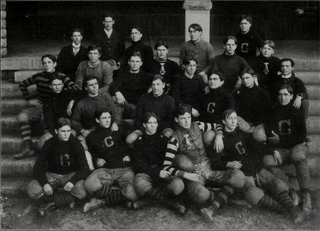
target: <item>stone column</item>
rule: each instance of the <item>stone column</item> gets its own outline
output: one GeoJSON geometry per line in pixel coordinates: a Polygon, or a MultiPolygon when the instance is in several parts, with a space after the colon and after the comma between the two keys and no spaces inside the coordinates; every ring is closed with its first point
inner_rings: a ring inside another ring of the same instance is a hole
{"type": "Polygon", "coordinates": [[[1,1],[1,57],[3,57],[7,55],[7,38],[6,21],[6,1],[1,1]]]}
{"type": "Polygon", "coordinates": [[[185,0],[183,4],[183,9],[187,10],[186,11],[185,18],[185,41],[191,40],[190,39],[188,31],[188,27],[193,23],[197,23],[201,26],[203,30],[202,35],[202,39],[208,42],[210,42],[210,11],[212,7],[212,4],[210,0],[185,0]]]}

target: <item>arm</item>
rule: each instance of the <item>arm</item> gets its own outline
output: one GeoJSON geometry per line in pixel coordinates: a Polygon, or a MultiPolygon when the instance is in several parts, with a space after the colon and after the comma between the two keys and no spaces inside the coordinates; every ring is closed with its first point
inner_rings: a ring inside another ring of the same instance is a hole
{"type": "Polygon", "coordinates": [[[169,141],[167,145],[167,151],[166,149],[165,159],[163,165],[163,170],[170,172],[170,173],[172,176],[176,176],[182,178],[184,178],[184,173],[186,173],[186,172],[176,169],[173,165],[173,161],[179,147],[179,145],[178,140],[173,137],[169,140],[169,141]]]}
{"type": "Polygon", "coordinates": [[[113,81],[113,71],[110,64],[106,62],[102,62],[102,66],[100,67],[102,67],[104,86],[100,88],[100,91],[104,91],[109,92],[109,89],[110,85],[113,81]]]}
{"type": "Polygon", "coordinates": [[[49,184],[49,182],[46,176],[46,167],[48,162],[47,155],[49,154],[50,150],[49,145],[50,147],[50,145],[47,141],[43,146],[33,168],[33,175],[35,179],[39,182],[42,187],[47,184],[49,184]]]}
{"type": "Polygon", "coordinates": [[[76,75],[75,85],[76,85],[78,89],[82,90],[83,88],[84,72],[84,67],[87,63],[87,61],[83,61],[78,65],[76,75]]]}
{"type": "Polygon", "coordinates": [[[43,109],[44,121],[49,132],[53,135],[54,135],[54,123],[55,119],[53,111],[55,109],[51,107],[53,106],[48,102],[46,102],[45,104],[44,102],[43,109]]]}
{"type": "Polygon", "coordinates": [[[36,74],[32,76],[31,77],[26,79],[19,83],[19,87],[22,94],[26,101],[28,101],[32,98],[28,90],[28,87],[32,85],[36,84],[36,80],[37,74],[36,74]]]}
{"type": "Polygon", "coordinates": [[[73,113],[71,118],[72,128],[73,129],[77,132],[77,135],[81,134],[81,129],[82,131],[83,127],[80,121],[81,121],[82,111],[82,102],[78,102],[73,113]]]}
{"type": "Polygon", "coordinates": [[[110,93],[104,92],[103,94],[105,98],[106,102],[106,106],[111,110],[112,114],[112,116],[113,122],[117,124],[118,125],[120,125],[121,119],[121,115],[119,111],[116,107],[113,101],[113,100],[109,94],[110,93]]]}
{"type": "Polygon", "coordinates": [[[183,60],[185,56],[186,57],[187,54],[186,43],[183,43],[181,47],[179,57],[180,61],[180,65],[182,68],[183,64],[183,60]]]}

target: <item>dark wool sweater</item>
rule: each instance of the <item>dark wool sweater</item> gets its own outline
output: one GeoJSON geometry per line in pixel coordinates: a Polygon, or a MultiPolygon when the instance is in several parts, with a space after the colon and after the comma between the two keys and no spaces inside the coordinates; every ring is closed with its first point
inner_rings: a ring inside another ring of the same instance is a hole
{"type": "Polygon", "coordinates": [[[127,70],[123,70],[111,85],[110,88],[110,93],[113,97],[117,91],[121,92],[125,98],[128,103],[133,104],[137,104],[137,102],[140,96],[146,93],[148,89],[151,85],[152,79],[152,75],[146,72],[140,70],[139,73],[131,73],[127,70]]]}
{"type": "Polygon", "coordinates": [[[173,128],[173,121],[175,106],[175,102],[173,98],[165,93],[164,92],[161,96],[155,97],[152,92],[143,95],[139,98],[136,109],[136,116],[135,123],[136,127],[141,129],[142,123],[142,119],[145,113],[150,112],[154,112],[159,119],[158,120],[158,130],[161,131],[165,128],[173,128]]]}
{"type": "Polygon", "coordinates": [[[109,128],[105,128],[98,126],[96,130],[89,134],[86,140],[88,149],[92,156],[94,166],[97,168],[97,159],[100,158],[105,160],[106,162],[103,168],[109,168],[109,169],[130,167],[132,162],[128,161],[123,161],[124,156],[131,156],[130,150],[125,141],[126,136],[125,132],[120,127],[118,131],[113,131],[109,128]]]}
{"type": "Polygon", "coordinates": [[[52,138],[46,141],[41,150],[41,152],[33,168],[33,174],[36,180],[43,186],[48,183],[48,179],[46,177],[46,172],[64,175],[69,173],[76,172],[76,174],[68,181],[75,185],[78,181],[86,178],[89,174],[89,169],[86,158],[84,149],[82,145],[78,139],[71,135],[68,141],[63,141],[59,140],[55,134],[52,138]]]}
{"type": "Polygon", "coordinates": [[[171,95],[175,100],[177,105],[180,103],[188,104],[199,111],[200,109],[200,105],[199,98],[200,94],[204,91],[205,85],[201,76],[196,73],[194,74],[193,78],[190,79],[190,78],[181,73],[182,74],[175,76],[175,81],[172,87],[172,91],[171,95]]]}
{"type": "Polygon", "coordinates": [[[134,144],[133,153],[133,165],[135,173],[144,173],[148,175],[153,179],[159,179],[159,174],[162,169],[168,140],[169,139],[156,132],[156,134],[152,135],[143,134],[134,144]]]}
{"type": "Polygon", "coordinates": [[[280,141],[275,147],[281,148],[285,148],[289,149],[293,147],[298,144],[305,142],[306,138],[306,125],[304,116],[304,112],[302,108],[296,109],[293,105],[293,101],[285,106],[278,104],[274,107],[272,109],[267,121],[266,126],[266,131],[267,137],[271,137],[274,135],[270,132],[272,131],[279,135],[280,141]]]}
{"type": "MultiPolygon", "coordinates": [[[[57,73],[56,71],[52,72],[53,73],[43,72],[37,73],[30,77],[20,82],[19,86],[23,96],[27,101],[31,99],[32,97],[29,92],[28,87],[34,84],[36,84],[37,90],[37,99],[43,102],[51,97],[52,91],[53,90],[49,87],[50,83],[50,80],[51,76],[55,73],[57,73]]],[[[77,88],[74,83],[70,79],[70,78],[65,75],[61,73],[58,73],[58,74],[63,76],[64,80],[63,80],[65,89],[66,88],[70,88],[77,89],[77,88]]]]}
{"type": "Polygon", "coordinates": [[[168,83],[172,85],[174,81],[174,77],[180,73],[181,72],[181,68],[180,67],[177,63],[173,61],[168,59],[164,62],[163,61],[164,65],[165,73],[163,74],[160,73],[161,67],[161,62],[155,59],[151,62],[150,73],[154,75],[157,74],[163,75],[165,83],[168,84],[168,83]]]}
{"type": "Polygon", "coordinates": [[[242,167],[239,169],[246,175],[254,175],[260,172],[263,166],[262,159],[264,155],[273,155],[273,149],[265,145],[258,142],[249,134],[242,131],[237,127],[233,132],[223,132],[224,138],[223,136],[224,149],[222,153],[217,153],[215,149],[211,145],[208,149],[208,156],[211,160],[212,170],[226,170],[227,162],[237,161],[241,161],[242,167]]]}
{"type": "Polygon", "coordinates": [[[200,96],[200,121],[213,123],[218,123],[222,124],[222,119],[221,117],[223,112],[228,109],[234,109],[235,104],[233,96],[229,93],[228,93],[221,87],[220,87],[216,89],[210,89],[209,93],[202,92],[200,96]]]}
{"type": "Polygon", "coordinates": [[[248,122],[252,123],[255,126],[261,124],[265,122],[267,117],[267,113],[270,111],[271,105],[271,101],[270,96],[268,91],[255,85],[253,86],[255,87],[249,88],[242,86],[240,89],[233,92],[233,96],[235,101],[235,109],[238,115],[248,122]]]}
{"type": "Polygon", "coordinates": [[[72,44],[62,48],[58,56],[57,60],[57,64],[56,71],[66,74],[74,83],[76,78],[76,73],[78,65],[83,61],[88,60],[87,51],[87,49],[83,46],[81,46],[77,54],[75,56],[73,53],[73,48],[72,44]]]}

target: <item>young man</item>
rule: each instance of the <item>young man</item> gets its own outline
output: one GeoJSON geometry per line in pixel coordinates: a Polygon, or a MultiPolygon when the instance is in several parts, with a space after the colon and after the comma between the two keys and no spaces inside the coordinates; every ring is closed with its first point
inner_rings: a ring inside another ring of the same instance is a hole
{"type": "Polygon", "coordinates": [[[110,85],[113,81],[113,70],[115,67],[110,65],[108,62],[104,61],[100,61],[101,51],[102,53],[101,47],[94,45],[89,45],[88,48],[88,54],[89,60],[81,62],[78,67],[77,70],[77,75],[75,83],[80,89],[83,89],[86,83],[84,82],[84,78],[87,76],[91,75],[97,77],[101,92],[109,92],[109,87],[110,85]]]}
{"type": "Polygon", "coordinates": [[[260,48],[260,54],[252,63],[252,65],[250,65],[257,75],[258,76],[258,80],[259,86],[267,90],[268,90],[270,94],[274,86],[274,82],[276,77],[280,71],[281,69],[281,64],[280,59],[274,56],[273,56],[275,49],[275,45],[273,41],[269,40],[264,40],[260,48]]]}
{"type": "Polygon", "coordinates": [[[83,61],[88,59],[87,53],[87,49],[83,46],[82,46],[81,42],[83,38],[83,32],[82,30],[78,28],[74,28],[71,32],[71,36],[72,44],[67,46],[63,47],[60,52],[57,59],[57,71],[66,74],[74,83],[76,78],[76,73],[78,65],[83,61]]]}
{"type": "Polygon", "coordinates": [[[143,117],[143,126],[145,129],[145,134],[134,143],[133,154],[133,165],[135,173],[137,174],[134,181],[134,187],[139,196],[153,200],[155,200],[168,206],[178,213],[183,215],[185,212],[185,207],[177,202],[176,198],[184,189],[184,184],[181,178],[175,177],[176,176],[171,177],[169,172],[162,169],[168,139],[157,132],[158,120],[155,114],[151,112],[147,112],[143,117]]]}
{"type": "Polygon", "coordinates": [[[50,79],[52,75],[57,75],[62,76],[63,82],[65,87],[70,88],[76,88],[73,82],[68,77],[63,74],[56,72],[55,68],[57,64],[56,61],[56,57],[50,54],[42,56],[41,60],[45,71],[38,73],[27,79],[22,81],[19,85],[21,91],[24,98],[27,100],[31,107],[22,110],[19,114],[17,118],[21,133],[23,144],[23,148],[19,154],[14,155],[15,159],[20,159],[33,156],[35,155],[31,139],[31,129],[30,122],[38,122],[41,120],[42,112],[42,108],[43,102],[51,97],[50,79]],[[34,97],[29,91],[28,87],[35,84],[37,88],[37,92],[36,99],[34,97]]]}
{"type": "Polygon", "coordinates": [[[211,164],[206,152],[202,137],[203,133],[208,130],[214,130],[217,135],[215,142],[215,147],[219,153],[222,149],[221,125],[213,124],[206,124],[199,122],[191,122],[191,107],[188,105],[179,105],[174,118],[177,125],[177,129],[168,143],[165,157],[163,170],[168,171],[171,176],[176,176],[184,179],[187,187],[188,194],[192,201],[198,204],[200,208],[201,214],[204,220],[209,222],[213,220],[213,215],[220,206],[222,204],[228,202],[228,197],[232,195],[234,191],[234,188],[242,188],[244,183],[245,176],[241,171],[234,169],[223,172],[213,171],[211,168],[211,164]],[[205,187],[206,182],[222,186],[222,191],[217,195],[210,191],[205,187]],[[189,161],[179,159],[175,161],[175,157],[179,154],[185,155],[189,161]],[[188,168],[183,167],[181,166],[189,166],[188,168]],[[206,207],[208,203],[210,207],[206,207]]]}
{"type": "Polygon", "coordinates": [[[224,54],[219,55],[215,56],[210,65],[203,71],[207,74],[216,71],[220,71],[224,75],[225,79],[223,87],[229,93],[235,89],[236,85],[240,85],[240,81],[239,77],[244,68],[250,68],[247,62],[241,57],[236,54],[235,51],[237,47],[237,39],[232,36],[228,36],[223,39],[224,54]]]}
{"type": "Polygon", "coordinates": [[[130,68],[127,71],[126,69],[122,70],[118,77],[112,84],[110,88],[110,92],[112,96],[115,96],[115,100],[119,110],[122,112],[123,118],[134,118],[135,116],[136,105],[140,96],[143,94],[147,93],[147,92],[151,85],[152,79],[152,75],[140,69],[143,63],[141,56],[139,52],[134,52],[130,57],[128,63],[130,68]]]}
{"type": "Polygon", "coordinates": [[[137,26],[133,26],[129,31],[131,41],[132,45],[125,50],[125,57],[123,65],[125,67],[129,61],[133,53],[138,52],[140,53],[141,57],[142,64],[141,65],[141,70],[142,70],[149,73],[150,71],[150,66],[153,59],[153,51],[151,46],[147,45],[144,44],[142,40],[143,33],[142,32],[142,28],[141,28],[137,26]]]}
{"type": "Polygon", "coordinates": [[[150,73],[154,75],[160,75],[164,77],[164,79],[166,86],[165,90],[168,94],[174,81],[174,77],[180,73],[181,69],[177,63],[167,58],[168,53],[169,51],[169,47],[167,43],[163,41],[160,41],[155,44],[154,48],[156,51],[156,56],[154,60],[152,61],[150,69],[150,73]]]}
{"type": "Polygon", "coordinates": [[[206,76],[204,72],[202,71],[206,68],[209,67],[211,59],[215,58],[214,57],[214,53],[213,48],[211,44],[201,39],[202,31],[202,27],[198,24],[195,23],[190,25],[188,29],[190,37],[190,40],[184,43],[181,48],[179,58],[180,56],[180,60],[181,66],[182,66],[184,58],[191,55],[194,56],[197,61],[198,61],[197,66],[197,73],[198,73],[202,76],[206,76]]]}
{"type": "Polygon", "coordinates": [[[119,130],[115,131],[111,129],[112,121],[112,111],[105,109],[101,109],[94,112],[94,117],[97,124],[95,131],[94,131],[88,135],[87,140],[88,149],[92,156],[93,162],[96,169],[85,181],[84,184],[85,188],[90,196],[93,197],[90,202],[86,203],[83,210],[86,212],[105,204],[108,206],[116,205],[120,204],[126,200],[133,202],[137,200],[138,196],[134,190],[133,186],[133,182],[135,175],[131,167],[130,150],[126,145],[125,142],[126,133],[120,128],[119,130]],[[120,186],[120,190],[111,188],[114,185],[120,186]]]}
{"type": "Polygon", "coordinates": [[[169,138],[173,133],[173,121],[175,106],[175,102],[173,98],[164,92],[165,84],[163,76],[159,75],[154,75],[151,87],[152,91],[141,96],[138,101],[136,111],[135,124],[136,130],[132,133],[128,135],[127,140],[128,146],[132,147],[133,143],[138,137],[142,135],[146,128],[142,127],[144,115],[148,112],[152,112],[157,116],[158,120],[157,122],[158,126],[158,131],[164,136],[169,138]]]}
{"type": "Polygon", "coordinates": [[[273,102],[276,103],[277,101],[278,91],[280,87],[284,84],[287,84],[291,86],[293,90],[293,107],[298,108],[296,109],[302,108],[305,114],[305,120],[307,120],[309,111],[308,92],[307,94],[306,89],[304,83],[300,79],[295,76],[294,70],[294,66],[295,64],[293,60],[289,58],[283,58],[281,61],[281,75],[278,75],[275,80],[272,97],[273,102]]]}
{"type": "Polygon", "coordinates": [[[241,130],[252,134],[255,139],[260,142],[265,142],[266,140],[264,125],[267,119],[267,115],[271,108],[271,102],[270,95],[268,91],[256,85],[257,78],[253,70],[249,68],[245,68],[241,74],[242,85],[239,89],[234,91],[233,95],[235,102],[235,109],[238,115],[238,123],[241,130]]]}
{"type": "Polygon", "coordinates": [[[264,163],[267,168],[276,166],[280,166],[292,163],[295,165],[296,171],[301,193],[302,193],[302,209],[305,211],[311,211],[311,200],[309,192],[310,188],[310,174],[307,162],[307,157],[308,147],[306,143],[306,125],[304,115],[304,111],[300,108],[294,107],[294,90],[289,84],[283,84],[278,91],[278,103],[272,110],[268,118],[268,123],[266,123],[266,128],[269,144],[275,147],[278,152],[271,156],[266,156],[264,159],[264,163]]]}
{"type": "Polygon", "coordinates": [[[251,67],[252,67],[253,60],[256,58],[257,49],[258,51],[261,47],[262,41],[261,37],[256,33],[251,30],[252,23],[252,17],[249,15],[241,15],[239,20],[240,28],[240,32],[235,35],[238,41],[238,45],[236,51],[237,55],[238,55],[246,60],[251,67]]]}
{"type": "Polygon", "coordinates": [[[192,117],[199,117],[200,105],[199,98],[200,94],[204,91],[205,87],[205,83],[203,81],[202,77],[196,72],[197,62],[194,56],[188,56],[184,57],[183,64],[185,68],[184,72],[175,77],[174,83],[172,87],[172,91],[171,96],[175,99],[176,105],[181,103],[188,104],[192,106],[192,117]]]}
{"type": "Polygon", "coordinates": [[[65,118],[59,118],[55,125],[55,135],[44,144],[41,150],[41,152],[33,168],[33,173],[35,180],[31,181],[27,187],[28,196],[42,204],[39,209],[39,215],[44,216],[47,211],[69,204],[81,199],[85,198],[86,194],[83,184],[84,179],[89,175],[89,168],[86,159],[83,147],[77,138],[71,135],[71,123],[69,119],[65,118]],[[59,187],[63,188],[62,192],[56,191],[59,187]]]}
{"type": "Polygon", "coordinates": [[[114,60],[117,65],[117,68],[120,68],[121,63],[120,62],[124,55],[125,49],[125,44],[123,36],[119,33],[113,29],[113,27],[115,23],[115,15],[112,14],[108,12],[102,16],[102,20],[103,28],[98,33],[96,37],[96,44],[102,48],[101,60],[103,61],[114,60]]]}
{"type": "Polygon", "coordinates": [[[295,223],[301,223],[305,217],[305,216],[289,197],[287,184],[279,179],[270,172],[263,168],[263,155],[272,155],[277,152],[271,148],[257,142],[252,137],[240,130],[237,126],[237,114],[233,109],[228,109],[222,115],[224,127],[223,136],[223,141],[224,147],[223,152],[219,153],[215,152],[213,148],[207,149],[209,150],[208,155],[211,159],[212,169],[217,170],[237,169],[242,171],[246,176],[246,182],[241,190],[247,200],[253,205],[254,205],[280,211],[281,209],[278,203],[290,213],[295,223]],[[262,189],[271,194],[276,201],[264,193],[262,189]],[[263,189],[258,188],[256,185],[257,185],[263,189]]]}

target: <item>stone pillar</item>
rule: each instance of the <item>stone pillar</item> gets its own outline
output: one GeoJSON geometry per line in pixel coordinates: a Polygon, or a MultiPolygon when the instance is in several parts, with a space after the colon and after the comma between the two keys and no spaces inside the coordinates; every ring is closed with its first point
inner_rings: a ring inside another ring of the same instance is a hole
{"type": "Polygon", "coordinates": [[[212,7],[212,4],[210,0],[185,0],[183,4],[183,9],[187,10],[186,11],[185,18],[185,41],[191,40],[190,39],[188,31],[188,27],[193,23],[197,23],[201,26],[203,30],[202,35],[202,39],[208,42],[210,42],[210,11],[212,7]]]}
{"type": "Polygon", "coordinates": [[[1,1],[1,57],[3,57],[7,55],[7,38],[6,21],[6,1],[1,1]]]}

